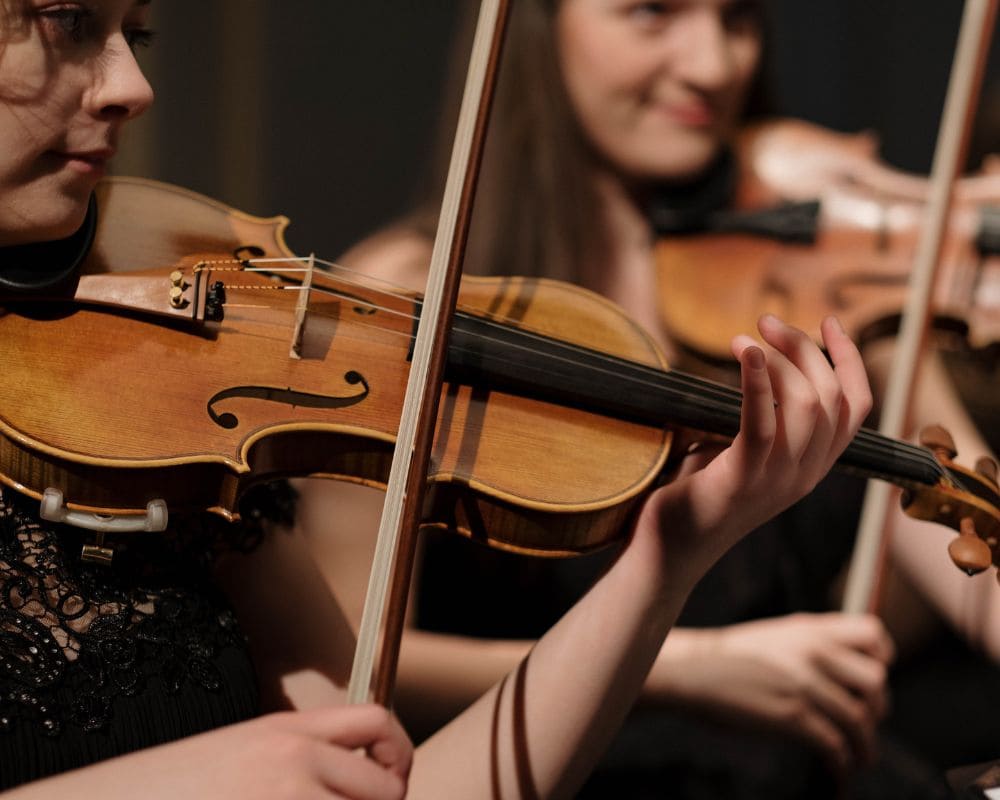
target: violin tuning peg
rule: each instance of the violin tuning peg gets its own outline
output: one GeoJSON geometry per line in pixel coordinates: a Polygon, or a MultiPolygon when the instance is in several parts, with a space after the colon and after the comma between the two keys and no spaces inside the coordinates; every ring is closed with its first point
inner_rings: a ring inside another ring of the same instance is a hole
{"type": "Polygon", "coordinates": [[[951,461],[958,453],[953,438],[947,430],[938,425],[931,425],[921,429],[919,438],[920,444],[932,450],[941,461],[951,461]]]}
{"type": "Polygon", "coordinates": [[[971,576],[987,569],[992,563],[993,554],[990,548],[976,533],[972,518],[966,517],[961,520],[960,527],[960,535],[951,541],[948,547],[948,552],[956,566],[971,576]]]}
{"type": "Polygon", "coordinates": [[[1000,468],[995,460],[989,457],[984,456],[977,460],[975,466],[975,471],[980,475],[989,480],[994,486],[998,486],[998,474],[1000,474],[1000,468]]]}

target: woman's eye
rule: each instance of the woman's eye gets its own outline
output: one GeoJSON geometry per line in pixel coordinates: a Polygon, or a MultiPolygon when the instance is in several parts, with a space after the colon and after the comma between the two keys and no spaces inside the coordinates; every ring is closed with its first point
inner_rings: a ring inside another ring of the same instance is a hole
{"type": "Polygon", "coordinates": [[[634,16],[654,18],[666,14],[669,10],[666,2],[657,2],[644,2],[635,4],[631,10],[631,12],[634,16]]]}
{"type": "Polygon", "coordinates": [[[43,21],[59,35],[65,37],[74,42],[80,42],[86,38],[86,29],[92,15],[88,9],[78,6],[68,6],[44,9],[38,13],[43,21]]]}
{"type": "Polygon", "coordinates": [[[135,28],[125,30],[123,34],[128,45],[133,51],[139,48],[149,47],[153,43],[155,36],[155,32],[147,28],[135,28]]]}
{"type": "Polygon", "coordinates": [[[752,0],[739,0],[726,8],[724,14],[724,20],[728,30],[740,32],[757,32],[762,25],[762,10],[759,3],[752,0]]]}
{"type": "Polygon", "coordinates": [[[661,0],[660,2],[648,2],[636,3],[629,8],[628,12],[631,19],[643,28],[652,29],[662,25],[668,20],[672,12],[676,10],[676,5],[661,0]]]}

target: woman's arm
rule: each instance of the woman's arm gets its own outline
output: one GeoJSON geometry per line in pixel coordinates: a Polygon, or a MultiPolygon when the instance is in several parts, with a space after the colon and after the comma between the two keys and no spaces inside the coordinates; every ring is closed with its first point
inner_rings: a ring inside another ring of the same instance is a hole
{"type": "MultiPolygon", "coordinates": [[[[528,657],[504,681],[418,750],[411,779],[410,797],[432,797],[567,796],[577,788],[627,712],[693,584],[724,551],[748,531],[812,488],[850,439],[871,403],[860,359],[842,333],[828,323],[829,348],[838,366],[835,371],[805,337],[770,319],[761,328],[772,345],[765,367],[763,353],[744,338],[735,343],[744,369],[743,429],[733,444],[702,469],[687,474],[655,492],[644,505],[633,538],[613,567],[533,649],[528,657]]],[[[255,551],[229,581],[242,617],[249,622],[264,685],[282,686],[279,695],[298,708],[337,700],[353,649],[345,654],[320,643],[328,631],[341,631],[343,620],[339,605],[314,602],[301,592],[318,593],[323,581],[309,572],[299,536],[271,536],[274,550],[255,551]],[[257,586],[281,586],[264,595],[263,607],[257,586]],[[291,584],[273,579],[287,573],[291,584]],[[254,594],[247,606],[240,594],[254,594]]]]}
{"type": "Polygon", "coordinates": [[[218,566],[218,580],[232,600],[251,643],[264,710],[272,712],[253,720],[109,760],[26,785],[3,795],[14,800],[63,800],[71,796],[124,800],[140,797],[150,800],[213,800],[231,797],[266,800],[317,798],[350,798],[354,800],[400,800],[404,796],[413,747],[394,715],[374,705],[345,706],[341,703],[353,652],[353,632],[300,537],[290,530],[273,530],[252,553],[226,556],[218,566]]]}
{"type": "MultiPolygon", "coordinates": [[[[971,578],[954,567],[947,553],[947,546],[954,534],[941,526],[908,517],[897,505],[892,509],[888,529],[892,562],[901,568],[906,577],[956,631],[995,660],[1000,662],[1000,588],[997,584],[995,568],[971,578]]],[[[935,424],[943,426],[953,436],[958,453],[957,463],[971,467],[979,457],[993,455],[969,416],[939,356],[934,355],[923,362],[911,406],[912,431],[915,436],[924,426],[935,424]]],[[[870,367],[874,386],[884,383],[892,353],[891,342],[866,349],[865,357],[870,367]]]]}
{"type": "Polygon", "coordinates": [[[837,369],[830,369],[821,354],[805,337],[772,319],[762,322],[761,334],[771,346],[765,368],[763,354],[742,337],[733,344],[743,369],[743,428],[734,443],[705,467],[656,491],[643,508],[633,537],[617,562],[536,646],[517,670],[450,725],[419,748],[411,779],[411,797],[565,797],[577,788],[627,712],[692,586],[719,556],[740,537],[814,487],[856,431],[872,402],[860,358],[839,327],[827,320],[823,333],[837,369]]]}
{"type": "MultiPolygon", "coordinates": [[[[722,724],[757,730],[776,730],[811,744],[836,766],[867,762],[874,755],[877,726],[888,706],[886,679],[894,647],[882,623],[875,616],[831,613],[790,615],[709,629],[673,628],[657,655],[638,701],[714,718],[722,724]]],[[[530,651],[532,641],[467,637],[409,629],[404,636],[394,707],[417,742],[450,721],[517,666],[530,651]]]]}
{"type": "Polygon", "coordinates": [[[63,800],[74,797],[114,800],[177,800],[217,800],[222,797],[245,800],[303,800],[310,799],[403,800],[412,748],[402,728],[387,710],[372,705],[349,707],[342,706],[297,713],[273,714],[74,770],[3,793],[5,800],[63,800]],[[361,749],[368,757],[358,757],[361,749]]]}
{"type": "MultiPolygon", "coordinates": [[[[778,730],[816,746],[832,764],[863,762],[870,758],[875,730],[886,706],[886,674],[894,649],[882,624],[875,617],[825,614],[787,616],[711,629],[674,628],[658,654],[639,701],[711,716],[721,723],[755,729],[778,730]]],[[[531,649],[533,641],[496,639],[429,632],[411,627],[404,634],[394,706],[415,741],[422,741],[459,714],[516,667],[531,649]]],[[[358,624],[383,493],[365,487],[319,480],[300,483],[299,524],[330,586],[334,588],[353,626],[358,624]]]]}

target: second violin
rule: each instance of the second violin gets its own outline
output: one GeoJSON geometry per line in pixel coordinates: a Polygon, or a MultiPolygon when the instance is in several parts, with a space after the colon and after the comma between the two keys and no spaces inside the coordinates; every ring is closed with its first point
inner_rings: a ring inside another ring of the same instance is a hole
{"type": "MultiPolygon", "coordinates": [[[[750,329],[761,313],[773,313],[818,336],[818,320],[835,313],[858,342],[894,331],[903,306],[912,258],[924,213],[927,189],[925,179],[895,171],[875,161],[875,142],[868,136],[833,133],[803,122],[782,121],[754,126],[743,131],[736,149],[736,177],[732,209],[707,217],[706,228],[691,235],[665,234],[656,247],[660,290],[659,306],[664,324],[679,344],[710,360],[729,360],[729,339],[738,331],[750,329]]],[[[1000,174],[990,172],[962,179],[958,184],[934,294],[932,312],[937,327],[960,333],[974,350],[1000,342],[1000,220],[994,206],[1000,203],[1000,174]]]]}

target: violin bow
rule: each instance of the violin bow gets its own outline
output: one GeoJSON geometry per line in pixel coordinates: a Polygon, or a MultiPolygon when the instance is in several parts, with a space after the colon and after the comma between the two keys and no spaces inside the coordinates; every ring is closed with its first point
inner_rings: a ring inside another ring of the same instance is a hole
{"type": "Polygon", "coordinates": [[[509,16],[509,0],[482,0],[432,255],[398,432],[348,690],[348,703],[366,703],[371,691],[376,702],[388,706],[392,694],[431,455],[451,325],[457,300],[463,259],[504,36],[509,16]],[[377,657],[378,671],[372,683],[377,657]]]}
{"type": "MultiPolygon", "coordinates": [[[[917,245],[893,361],[890,371],[880,419],[879,432],[895,439],[904,435],[911,396],[916,383],[919,356],[926,337],[932,291],[942,248],[944,230],[953,193],[955,178],[965,158],[973,114],[972,99],[978,96],[997,8],[997,0],[966,0],[933,161],[926,216],[917,245]]],[[[868,481],[855,545],[849,567],[842,609],[850,614],[876,610],[888,543],[884,533],[892,485],[882,481],[868,481]]]]}

